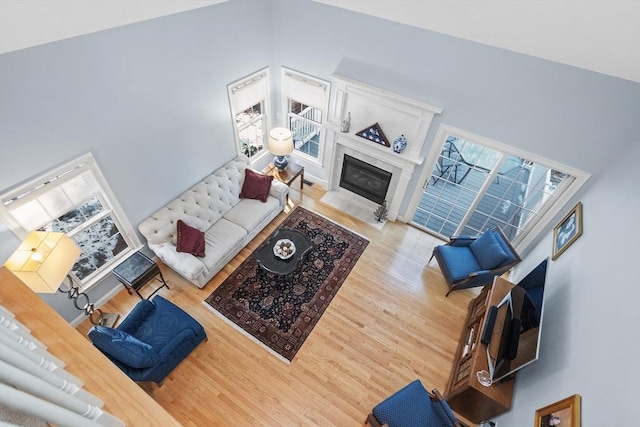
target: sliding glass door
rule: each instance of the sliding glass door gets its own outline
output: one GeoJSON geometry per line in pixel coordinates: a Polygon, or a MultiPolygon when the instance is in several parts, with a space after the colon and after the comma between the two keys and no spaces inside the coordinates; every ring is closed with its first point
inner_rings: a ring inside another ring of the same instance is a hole
{"type": "Polygon", "coordinates": [[[412,224],[446,240],[453,235],[476,235],[489,228],[499,226],[516,246],[540,219],[554,204],[560,195],[574,183],[576,177],[566,172],[545,164],[544,159],[533,158],[501,144],[487,142],[482,138],[454,131],[446,132],[446,127],[436,138],[440,151],[429,174],[423,172],[424,186],[413,199],[412,224]]]}

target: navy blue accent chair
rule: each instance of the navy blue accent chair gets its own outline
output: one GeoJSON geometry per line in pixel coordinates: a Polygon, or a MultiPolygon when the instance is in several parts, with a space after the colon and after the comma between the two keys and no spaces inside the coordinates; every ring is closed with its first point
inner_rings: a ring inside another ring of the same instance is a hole
{"type": "Polygon", "coordinates": [[[425,389],[420,380],[415,380],[374,407],[366,420],[371,427],[457,427],[461,426],[447,403],[436,390],[429,392],[425,389]]]}
{"type": "Polygon", "coordinates": [[[522,260],[503,232],[498,226],[476,237],[466,236],[454,236],[444,245],[435,246],[429,262],[435,257],[440,267],[444,277],[449,287],[447,294],[455,290],[484,286],[493,282],[494,277],[502,275],[522,260]]]}
{"type": "Polygon", "coordinates": [[[206,334],[202,326],[182,309],[158,295],[151,300],[141,300],[123,321],[115,328],[95,326],[90,329],[88,335],[93,344],[135,382],[154,382],[161,385],[166,376],[202,342],[206,339],[206,334]]]}

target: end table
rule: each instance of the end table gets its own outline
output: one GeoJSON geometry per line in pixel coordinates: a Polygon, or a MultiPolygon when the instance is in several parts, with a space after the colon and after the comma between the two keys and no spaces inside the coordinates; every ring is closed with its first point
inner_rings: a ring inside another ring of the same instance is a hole
{"type": "Polygon", "coordinates": [[[304,180],[304,166],[291,162],[290,161],[284,170],[280,170],[275,167],[273,163],[271,163],[262,171],[267,175],[273,176],[276,179],[284,183],[288,186],[291,186],[292,182],[297,178],[300,177],[300,189],[303,190],[304,180]]]}
{"type": "Polygon", "coordinates": [[[154,291],[146,298],[149,299],[157,292],[164,287],[169,288],[157,264],[151,259],[139,251],[132,255],[113,270],[113,273],[125,287],[130,295],[134,292],[142,299],[144,299],[140,293],[139,290],[152,279],[159,275],[158,279],[163,284],[154,291]]]}

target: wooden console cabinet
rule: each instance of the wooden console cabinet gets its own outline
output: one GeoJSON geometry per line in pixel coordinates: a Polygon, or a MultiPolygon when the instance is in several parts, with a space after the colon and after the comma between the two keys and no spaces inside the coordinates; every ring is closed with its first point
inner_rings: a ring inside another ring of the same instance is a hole
{"type": "Polygon", "coordinates": [[[509,410],[511,405],[514,379],[487,386],[483,386],[477,379],[477,372],[483,370],[488,371],[487,352],[487,346],[481,343],[480,339],[487,317],[488,308],[493,305],[498,305],[502,299],[506,296],[514,285],[505,279],[497,277],[492,284],[486,286],[482,291],[479,296],[470,302],[466,321],[464,325],[450,377],[445,392],[445,397],[452,409],[457,413],[475,423],[490,419],[509,410]]]}

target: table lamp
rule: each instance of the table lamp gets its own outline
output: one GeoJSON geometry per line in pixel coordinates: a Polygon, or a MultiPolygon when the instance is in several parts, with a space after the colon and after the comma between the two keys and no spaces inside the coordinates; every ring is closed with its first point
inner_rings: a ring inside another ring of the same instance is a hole
{"type": "Polygon", "coordinates": [[[78,286],[74,283],[69,274],[81,252],[79,247],[64,233],[56,232],[32,231],[4,264],[15,275],[32,290],[37,293],[53,293],[59,290],[68,294],[68,298],[74,299],[74,305],[78,310],[82,310],[89,316],[93,324],[106,325],[106,321],[115,321],[112,314],[106,314],[94,307],[85,293],[79,291],[78,286]],[[65,278],[69,278],[70,284],[68,289],[60,289],[65,278]],[[84,303],[79,306],[78,299],[84,299],[84,303]]]}
{"type": "Polygon", "coordinates": [[[286,128],[275,127],[269,132],[268,147],[269,151],[276,156],[273,162],[275,167],[279,170],[284,170],[288,164],[287,155],[291,153],[294,149],[292,132],[286,128]]]}

